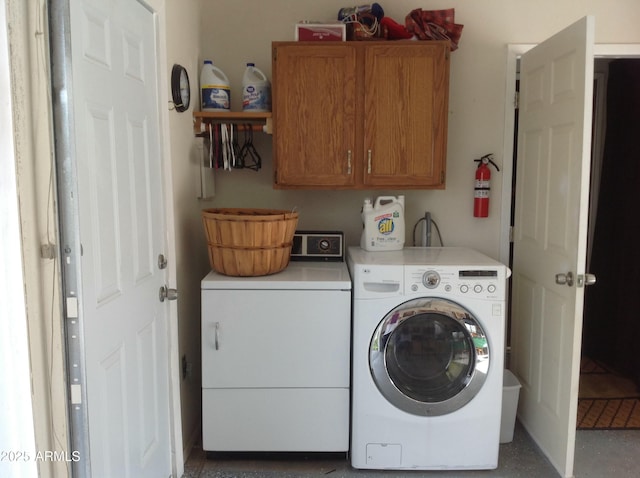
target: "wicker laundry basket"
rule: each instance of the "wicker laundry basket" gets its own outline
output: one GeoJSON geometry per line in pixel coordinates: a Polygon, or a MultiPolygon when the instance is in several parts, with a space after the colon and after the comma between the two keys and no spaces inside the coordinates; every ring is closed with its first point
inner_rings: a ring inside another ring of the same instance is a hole
{"type": "Polygon", "coordinates": [[[207,239],[210,264],[215,271],[230,276],[261,276],[279,272],[286,268],[289,262],[293,238],[298,223],[298,213],[286,210],[258,209],[225,208],[221,209],[202,209],[202,217],[207,239]]]}

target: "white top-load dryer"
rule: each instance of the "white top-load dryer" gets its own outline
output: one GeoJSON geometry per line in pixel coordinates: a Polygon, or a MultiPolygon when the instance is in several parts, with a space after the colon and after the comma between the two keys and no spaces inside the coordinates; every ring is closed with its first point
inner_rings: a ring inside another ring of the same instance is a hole
{"type": "Polygon", "coordinates": [[[351,282],[345,262],[291,262],[284,271],[272,275],[256,277],[228,277],[212,271],[201,282],[202,304],[202,393],[203,449],[208,451],[305,452],[347,452],[349,443],[350,328],[351,282]]]}
{"type": "Polygon", "coordinates": [[[505,296],[508,267],[474,250],[465,248],[411,248],[390,252],[366,252],[359,248],[348,248],[348,265],[353,279],[352,408],[351,464],[356,468],[387,469],[492,469],[497,467],[501,416],[505,326],[505,296]]]}

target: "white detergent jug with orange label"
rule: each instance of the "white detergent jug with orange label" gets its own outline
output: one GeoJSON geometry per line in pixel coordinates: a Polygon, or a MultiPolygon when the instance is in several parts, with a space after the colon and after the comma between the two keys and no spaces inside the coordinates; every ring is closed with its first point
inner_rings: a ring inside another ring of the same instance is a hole
{"type": "Polygon", "coordinates": [[[404,205],[404,195],[396,197],[392,196],[382,196],[377,198],[373,204],[369,198],[365,199],[362,210],[362,218],[364,226],[363,232],[361,238],[361,248],[367,251],[390,251],[403,249],[405,240],[404,205]]]}

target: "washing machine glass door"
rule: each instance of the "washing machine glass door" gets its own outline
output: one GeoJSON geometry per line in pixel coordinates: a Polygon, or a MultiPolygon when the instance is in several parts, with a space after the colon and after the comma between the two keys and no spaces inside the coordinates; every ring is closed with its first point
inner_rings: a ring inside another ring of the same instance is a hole
{"type": "Polygon", "coordinates": [[[435,416],[450,413],[461,408],[477,394],[485,381],[489,366],[490,354],[487,338],[478,320],[468,311],[459,304],[443,299],[415,299],[399,306],[387,314],[377,327],[371,341],[369,354],[371,372],[376,385],[385,398],[399,408],[410,413],[423,416],[435,416]]]}

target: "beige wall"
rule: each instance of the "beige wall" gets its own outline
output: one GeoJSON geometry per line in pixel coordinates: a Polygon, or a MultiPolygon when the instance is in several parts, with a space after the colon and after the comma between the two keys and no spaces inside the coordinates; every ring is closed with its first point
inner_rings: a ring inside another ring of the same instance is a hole
{"type": "MultiPolygon", "coordinates": [[[[406,229],[409,236],[415,222],[428,210],[440,227],[446,244],[472,246],[498,259],[501,233],[500,210],[502,198],[502,174],[493,171],[490,218],[477,219],[472,216],[474,166],[473,159],[487,153],[494,153],[497,164],[503,165],[504,118],[505,112],[506,44],[511,43],[537,43],[586,14],[596,15],[596,41],[601,42],[640,42],[640,32],[634,22],[640,15],[640,4],[635,0],[604,2],[596,0],[516,0],[432,1],[396,0],[392,2],[380,2],[388,16],[403,24],[406,13],[415,8],[455,8],[456,21],[464,26],[459,50],[452,52],[450,90],[447,173],[447,186],[445,191],[406,191],[406,229]]],[[[303,19],[324,21],[334,19],[340,7],[351,5],[343,0],[314,1],[202,0],[201,58],[211,58],[229,77],[232,87],[232,107],[240,110],[241,80],[245,62],[252,61],[271,77],[270,43],[275,40],[292,40],[295,22],[303,19]]],[[[301,192],[276,191],[271,188],[271,138],[265,137],[261,153],[266,164],[262,172],[243,171],[219,174],[216,181],[217,194],[211,205],[250,207],[261,205],[299,208],[301,228],[334,228],[346,231],[348,243],[358,243],[361,227],[359,213],[364,197],[389,193],[397,194],[402,191],[334,192],[305,191],[301,192]]]]}
{"type": "MultiPolygon", "coordinates": [[[[172,185],[176,257],[168,260],[175,260],[176,270],[176,285],[179,291],[178,308],[178,326],[179,358],[184,356],[192,366],[190,375],[186,378],[180,378],[183,441],[185,452],[199,439],[200,413],[200,280],[207,273],[206,248],[203,242],[200,219],[200,206],[195,192],[198,170],[196,165],[197,141],[193,133],[193,106],[187,112],[179,113],[174,110],[169,112],[169,155],[171,163],[172,185]]],[[[166,69],[169,76],[174,62],[187,68],[192,88],[192,97],[197,96],[198,58],[200,46],[200,8],[198,0],[168,0],[166,4],[166,69]]],[[[171,99],[170,84],[168,84],[167,99],[171,99]]],[[[197,97],[191,104],[198,105],[197,97]]]]}

